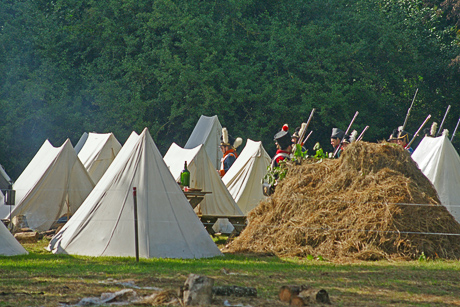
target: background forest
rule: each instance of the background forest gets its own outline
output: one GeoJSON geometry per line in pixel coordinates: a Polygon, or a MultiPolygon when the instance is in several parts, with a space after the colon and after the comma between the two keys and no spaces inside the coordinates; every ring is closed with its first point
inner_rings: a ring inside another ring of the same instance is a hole
{"type": "MultiPolygon", "coordinates": [[[[414,133],[429,113],[440,124],[448,105],[453,105],[444,126],[452,132],[460,115],[460,0],[308,0],[225,0],[219,1],[197,0],[0,0],[0,162],[12,178],[16,179],[47,138],[58,147],[69,137],[74,146],[83,132],[113,132],[122,144],[133,130],[139,132],[147,126],[163,155],[173,141],[183,147],[200,115],[217,115],[222,125],[228,127],[230,134],[262,141],[269,154],[274,154],[273,135],[287,122],[292,129],[307,120],[312,108],[317,110],[310,126],[314,131],[309,149],[318,140],[328,152],[331,127],[346,129],[356,110],[360,112],[353,127],[359,131],[369,124],[364,140],[375,141],[387,138],[393,129],[402,124],[417,87],[418,93],[406,130],[414,133]]],[[[460,147],[460,136],[456,136],[454,146],[460,147]]]]}

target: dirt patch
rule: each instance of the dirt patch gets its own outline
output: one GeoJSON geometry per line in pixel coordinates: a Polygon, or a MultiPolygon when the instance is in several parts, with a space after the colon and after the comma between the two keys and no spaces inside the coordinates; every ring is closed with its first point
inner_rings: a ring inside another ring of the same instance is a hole
{"type": "Polygon", "coordinates": [[[440,202],[435,189],[428,179],[424,176],[408,153],[400,147],[385,142],[377,144],[373,143],[358,142],[348,146],[339,159],[333,160],[328,159],[320,163],[310,160],[298,165],[290,165],[287,176],[277,188],[273,196],[262,202],[248,215],[249,225],[224,251],[229,252],[273,253],[278,256],[292,256],[305,257],[313,255],[336,260],[354,259],[365,260],[394,259],[416,259],[420,257],[458,259],[460,255],[460,237],[452,234],[460,234],[460,226],[440,202]]]}

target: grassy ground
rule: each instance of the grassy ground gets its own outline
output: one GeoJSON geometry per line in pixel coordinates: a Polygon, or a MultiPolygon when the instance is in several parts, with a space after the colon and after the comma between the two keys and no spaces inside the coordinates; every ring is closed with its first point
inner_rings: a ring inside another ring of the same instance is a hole
{"type": "MultiPolygon", "coordinates": [[[[223,301],[228,300],[232,305],[257,306],[289,306],[278,301],[277,294],[282,285],[308,285],[314,288],[328,290],[333,306],[460,306],[460,261],[434,261],[390,262],[386,261],[350,263],[340,264],[310,259],[287,259],[246,255],[231,255],[210,259],[188,260],[160,259],[142,259],[137,264],[134,258],[116,258],[102,257],[98,258],[51,254],[44,250],[49,241],[44,240],[34,244],[24,244],[30,255],[10,257],[0,257],[0,306],[58,306],[62,303],[75,304],[85,297],[98,297],[104,292],[113,292],[126,288],[121,282],[131,282],[140,287],[158,287],[166,290],[179,288],[190,273],[205,275],[215,279],[215,285],[233,285],[255,287],[258,293],[258,298],[216,297],[213,302],[215,306],[224,306],[223,301]]],[[[141,296],[151,295],[153,290],[133,289],[141,296]]]]}

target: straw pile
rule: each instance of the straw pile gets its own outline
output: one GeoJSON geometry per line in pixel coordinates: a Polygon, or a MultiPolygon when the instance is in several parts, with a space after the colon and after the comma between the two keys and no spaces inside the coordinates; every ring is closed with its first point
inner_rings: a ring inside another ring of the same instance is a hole
{"type": "Polygon", "coordinates": [[[434,187],[418,168],[408,153],[398,146],[384,142],[377,144],[373,143],[358,142],[348,146],[339,159],[328,159],[320,163],[307,161],[297,166],[293,165],[289,166],[288,174],[270,198],[261,202],[248,216],[249,226],[226,248],[225,252],[246,252],[305,257],[309,255],[338,260],[343,259],[375,260],[384,259],[416,259],[423,255],[430,258],[458,259],[460,255],[460,236],[447,234],[460,234],[460,226],[440,202],[434,187]]]}

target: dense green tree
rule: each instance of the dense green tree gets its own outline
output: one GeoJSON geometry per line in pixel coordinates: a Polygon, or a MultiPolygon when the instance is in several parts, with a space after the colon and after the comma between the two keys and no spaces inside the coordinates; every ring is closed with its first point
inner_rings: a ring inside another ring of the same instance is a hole
{"type": "MultiPolygon", "coordinates": [[[[57,147],[68,137],[75,143],[84,131],[113,132],[122,143],[133,130],[139,132],[147,126],[163,154],[173,141],[183,146],[200,115],[217,115],[233,136],[262,140],[270,154],[274,151],[272,137],[285,122],[293,128],[307,119],[312,108],[318,109],[310,127],[315,131],[312,140],[319,141],[328,150],[328,137],[333,126],[345,129],[356,111],[361,112],[353,127],[362,130],[366,124],[371,126],[365,139],[374,141],[386,138],[393,129],[402,124],[408,107],[417,88],[419,93],[407,128],[413,132],[430,112],[439,123],[448,104],[454,105],[460,98],[460,70],[454,59],[460,54],[453,14],[456,1],[362,0],[357,1],[333,0],[291,1],[287,3],[270,0],[189,1],[179,0],[118,0],[96,1],[92,0],[16,1],[0,0],[0,107],[4,116],[0,122],[0,160],[15,179],[47,137],[57,147]]],[[[445,127],[452,129],[460,113],[454,107],[445,127]]]]}

